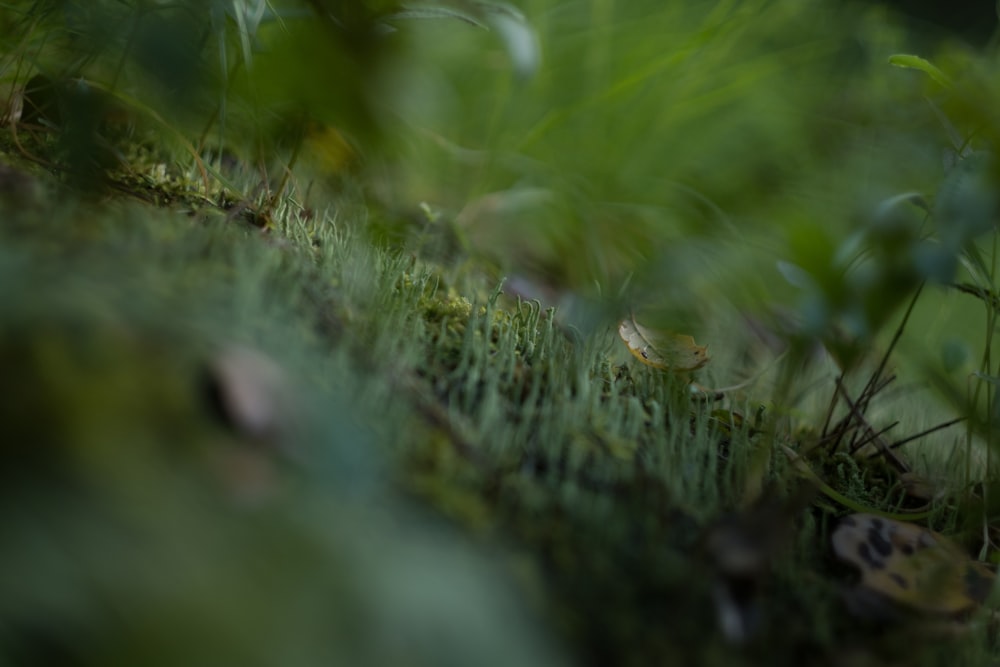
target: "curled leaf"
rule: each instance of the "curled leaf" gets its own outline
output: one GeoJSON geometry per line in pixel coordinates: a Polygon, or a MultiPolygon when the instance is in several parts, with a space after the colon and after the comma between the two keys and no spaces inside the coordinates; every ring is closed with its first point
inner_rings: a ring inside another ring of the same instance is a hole
{"type": "Polygon", "coordinates": [[[643,363],[658,369],[679,372],[696,370],[707,364],[710,359],[707,346],[698,346],[693,337],[662,330],[652,330],[638,324],[633,317],[620,322],[618,332],[630,352],[643,363]]]}
{"type": "Polygon", "coordinates": [[[917,525],[867,514],[854,514],[844,518],[833,533],[832,544],[838,558],[857,567],[861,573],[860,587],[919,611],[950,614],[966,611],[983,602],[992,589],[996,577],[985,565],[970,559],[961,548],[943,536],[917,525]]]}

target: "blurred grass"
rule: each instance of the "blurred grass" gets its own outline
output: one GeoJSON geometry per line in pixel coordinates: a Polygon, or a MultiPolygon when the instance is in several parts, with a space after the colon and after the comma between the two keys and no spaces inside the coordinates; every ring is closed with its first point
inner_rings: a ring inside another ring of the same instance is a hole
{"type": "MultiPolygon", "coordinates": [[[[532,14],[545,50],[541,70],[531,81],[517,85],[498,56],[473,42],[475,35],[442,38],[447,26],[430,27],[415,37],[422,57],[397,76],[403,91],[399,115],[427,139],[416,145],[415,160],[401,174],[414,183],[406,196],[455,211],[472,248],[515,262],[527,263],[555,282],[581,288],[595,280],[614,285],[637,266],[652,265],[659,270],[645,287],[696,280],[700,266],[671,266],[683,247],[707,238],[714,245],[739,244],[758,230],[791,225],[790,199],[819,196],[849,212],[851,203],[824,182],[822,189],[801,181],[803,177],[827,178],[830,163],[839,157],[850,132],[865,132],[838,108],[849,84],[877,90],[879,85],[857,80],[879,75],[886,55],[851,34],[873,23],[827,7],[765,2],[691,5],[593,3],[594,18],[583,4],[536,5],[532,14]],[[478,198],[494,193],[514,210],[509,213],[477,210],[478,198]],[[545,198],[534,206],[515,206],[519,194],[539,191],[545,198]],[[460,57],[479,50],[481,58],[460,57]],[[574,256],[571,266],[559,259],[574,256]]],[[[735,253],[723,254],[718,263],[730,261],[735,253]]],[[[859,170],[844,169],[845,180],[859,170]]]]}

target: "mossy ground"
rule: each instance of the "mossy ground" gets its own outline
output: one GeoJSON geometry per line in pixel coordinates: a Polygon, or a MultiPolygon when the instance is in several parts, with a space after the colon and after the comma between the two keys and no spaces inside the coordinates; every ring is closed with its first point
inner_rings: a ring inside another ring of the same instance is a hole
{"type": "MultiPolygon", "coordinates": [[[[860,510],[918,518],[981,557],[991,556],[995,536],[988,419],[902,448],[917,485],[887,456],[847,450],[895,420],[897,442],[955,416],[924,395],[928,376],[962,415],[991,405],[990,345],[996,308],[990,241],[948,237],[949,219],[989,221],[990,177],[965,151],[987,156],[996,120],[983,115],[995,68],[959,49],[943,52],[944,86],[927,85],[925,72],[889,68],[885,59],[910,43],[882,9],[786,3],[531,2],[505,44],[434,21],[404,30],[399,17],[350,34],[302,20],[323,3],[254,18],[248,2],[214,3],[210,44],[222,68],[174,56],[192,45],[189,21],[206,7],[194,1],[147,13],[147,3],[97,3],[92,24],[46,3],[23,3],[6,19],[5,126],[0,137],[0,512],[0,664],[505,665],[613,664],[978,665],[998,662],[995,619],[983,608],[955,616],[919,614],[853,588],[857,573],[833,557],[829,539],[838,518],[860,510]],[[930,275],[911,258],[936,247],[936,235],[967,246],[964,305],[986,306],[984,362],[975,376],[964,325],[982,316],[926,287],[883,374],[876,374],[906,300],[930,275]],[[692,376],[648,368],[630,355],[615,331],[626,311],[662,307],[662,323],[711,343],[712,363],[692,376]],[[924,346],[909,358],[925,372],[867,392],[869,378],[886,381],[911,331],[953,335],[952,362],[929,362],[924,346]],[[778,306],[800,300],[795,327],[750,312],[754,294],[778,306]],[[984,190],[962,191],[962,170],[941,172],[940,153],[947,146],[984,190]],[[738,384],[718,398],[691,390],[692,379],[712,388],[738,384]],[[316,72],[316,54],[344,67],[316,72]],[[510,58],[535,77],[511,76],[510,58]],[[165,83],[189,92],[166,101],[165,83]]],[[[486,3],[449,2],[428,13],[505,20],[486,3]]]]}
{"type": "MultiPolygon", "coordinates": [[[[825,496],[796,493],[803,485],[782,449],[807,442],[786,429],[781,410],[762,410],[750,390],[715,401],[692,400],[686,378],[631,362],[612,325],[583,333],[558,321],[556,311],[505,293],[494,277],[430,261],[371,240],[352,200],[321,214],[303,208],[292,198],[247,202],[199,189],[189,178],[124,177],[97,194],[81,195],[49,174],[31,175],[9,144],[11,166],[3,167],[0,263],[4,499],[0,653],[11,664],[177,663],[191,642],[201,642],[200,660],[257,664],[397,664],[404,655],[410,664],[983,664],[995,651],[986,619],[978,616],[950,635],[941,619],[858,620],[840,600],[852,574],[831,557],[827,539],[835,519],[850,510],[825,496]],[[285,375],[277,433],[261,441],[206,396],[213,360],[234,346],[251,347],[279,364],[285,375]],[[735,642],[720,629],[718,596],[721,589],[739,590],[753,620],[745,642],[735,642]],[[767,565],[738,581],[720,565],[729,549],[763,554],[767,565]]],[[[814,464],[826,482],[862,506],[893,511],[892,483],[854,458],[814,464]]]]}

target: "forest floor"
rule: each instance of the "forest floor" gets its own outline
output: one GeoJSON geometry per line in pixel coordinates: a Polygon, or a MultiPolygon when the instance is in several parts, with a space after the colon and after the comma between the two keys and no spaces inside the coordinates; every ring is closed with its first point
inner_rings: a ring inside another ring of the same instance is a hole
{"type": "MultiPolygon", "coordinates": [[[[996,621],[987,604],[993,573],[972,561],[983,535],[961,518],[970,496],[934,487],[880,437],[865,416],[892,376],[876,357],[864,372],[841,382],[831,362],[821,391],[833,405],[828,423],[797,424],[752,386],[717,393],[694,383],[702,374],[651,366],[656,336],[623,316],[583,333],[487,271],[444,263],[372,237],[364,221],[383,215],[348,193],[322,212],[305,207],[293,194],[247,196],[162,163],[137,144],[118,152],[113,168],[71,173],[36,156],[44,147],[6,132],[0,178],[0,391],[6,436],[1,467],[5,547],[0,554],[0,652],[10,664],[177,664],[195,644],[204,664],[562,664],[980,665],[997,663],[996,621]]],[[[263,192],[247,169],[242,192],[263,192]]]]}

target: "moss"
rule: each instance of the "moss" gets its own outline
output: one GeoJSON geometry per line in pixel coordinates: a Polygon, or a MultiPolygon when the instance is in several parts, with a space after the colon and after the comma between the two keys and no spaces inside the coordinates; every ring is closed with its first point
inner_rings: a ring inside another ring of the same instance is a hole
{"type": "MultiPolygon", "coordinates": [[[[9,576],[0,586],[21,596],[4,611],[17,629],[9,643],[42,665],[45,641],[30,639],[52,614],[73,629],[56,641],[85,665],[123,654],[141,663],[175,631],[182,649],[218,617],[231,620],[212,638],[221,663],[247,659],[241,623],[277,647],[295,647],[304,665],[321,660],[379,665],[382,637],[367,636],[384,621],[390,635],[419,625],[429,604],[443,627],[465,628],[483,644],[469,648],[451,633],[439,647],[417,643],[416,664],[483,664],[498,642],[516,664],[553,664],[539,634],[552,638],[578,664],[834,664],[856,650],[871,660],[914,657],[926,643],[905,643],[921,626],[900,624],[886,643],[846,612],[838,597],[846,577],[827,556],[828,524],[845,509],[823,499],[759,519],[755,508],[790,497],[796,473],[779,446],[799,444],[777,419],[732,400],[725,408],[691,399],[687,378],[626,361],[612,323],[569,335],[552,308],[479,288],[482,281],[370,241],[356,203],[345,198],[323,216],[291,198],[249,198],[214,183],[210,188],[137,147],[127,154],[132,168],[112,175],[112,191],[129,195],[100,203],[27,176],[28,196],[4,192],[0,286],[6,304],[0,346],[6,427],[17,445],[3,452],[12,468],[35,470],[33,445],[54,442],[74,452],[43,456],[46,485],[12,487],[9,522],[26,541],[65,540],[88,557],[81,565],[46,562],[44,546],[27,546],[2,564],[8,574],[26,566],[32,586],[22,589],[9,576]],[[227,428],[205,399],[202,382],[214,352],[235,340],[273,356],[292,378],[296,425],[275,450],[227,428]],[[766,564],[744,580],[723,569],[711,545],[713,532],[731,524],[760,534],[777,525],[789,547],[758,547],[766,564]],[[497,567],[474,568],[471,600],[493,615],[479,636],[467,601],[450,598],[452,556],[483,550],[519,559],[520,589],[497,567]],[[724,638],[714,594],[728,585],[744,589],[761,614],[760,629],[744,645],[724,638]],[[524,607],[495,608],[489,594],[508,585],[539,614],[530,628],[510,625],[524,607]],[[115,609],[140,609],[138,626],[94,611],[110,598],[115,609]],[[172,572],[169,545],[190,545],[190,570],[172,572]],[[65,518],[53,508],[79,487],[92,490],[65,518]],[[332,616],[344,650],[321,631],[332,616]],[[125,574],[117,584],[103,560],[124,564],[125,574]],[[55,572],[54,603],[39,582],[55,572]],[[33,515],[44,517],[39,536],[30,531],[33,515]]],[[[859,504],[889,510],[897,503],[895,477],[885,468],[840,455],[810,462],[824,481],[859,504]]],[[[970,657],[983,650],[979,632],[966,642],[970,657]]]]}

